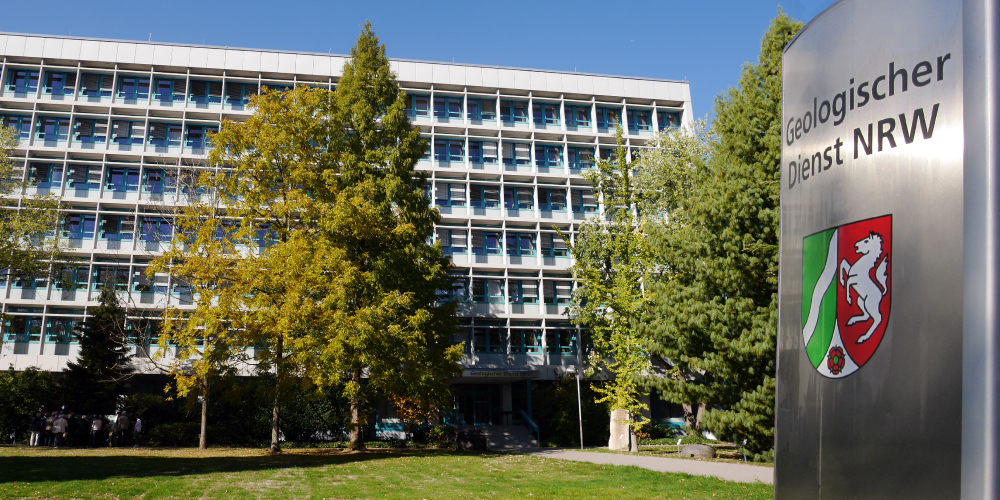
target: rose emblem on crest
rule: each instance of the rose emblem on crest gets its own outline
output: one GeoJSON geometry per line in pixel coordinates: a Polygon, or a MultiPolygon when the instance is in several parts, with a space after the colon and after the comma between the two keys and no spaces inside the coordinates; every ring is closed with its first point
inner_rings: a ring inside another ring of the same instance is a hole
{"type": "Polygon", "coordinates": [[[827,364],[829,369],[832,374],[837,375],[843,370],[846,364],[843,348],[836,346],[831,348],[828,354],[827,364]]]}

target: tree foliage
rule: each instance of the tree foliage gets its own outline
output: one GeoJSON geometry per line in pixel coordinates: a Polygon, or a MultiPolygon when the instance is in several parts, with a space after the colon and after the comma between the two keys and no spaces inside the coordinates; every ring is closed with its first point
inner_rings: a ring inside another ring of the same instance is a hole
{"type": "Polygon", "coordinates": [[[28,368],[22,371],[14,371],[12,364],[9,369],[0,371],[0,435],[5,441],[9,434],[13,433],[16,442],[27,437],[31,418],[38,412],[44,412],[56,407],[59,402],[56,398],[56,385],[51,374],[33,367],[28,368]]]}
{"type": "Polygon", "coordinates": [[[101,289],[98,306],[89,308],[90,314],[82,324],[77,325],[74,334],[79,344],[79,354],[75,361],[68,362],[66,372],[60,383],[69,407],[74,411],[89,414],[112,414],[118,407],[119,397],[124,394],[127,378],[132,372],[129,340],[126,330],[127,310],[112,287],[101,289]]]}
{"type": "Polygon", "coordinates": [[[623,145],[621,127],[617,131],[617,151],[614,159],[597,161],[596,169],[585,174],[604,208],[603,216],[588,219],[581,224],[574,242],[563,236],[574,258],[573,270],[578,286],[573,295],[569,312],[572,319],[587,329],[593,344],[589,362],[591,372],[605,367],[614,377],[607,384],[593,387],[601,396],[597,403],[607,402],[612,410],[625,408],[633,419],[628,423],[635,429],[647,422],[640,412],[648,406],[641,403],[637,376],[648,370],[649,362],[642,333],[639,329],[646,303],[642,287],[648,272],[649,241],[639,220],[635,179],[637,162],[630,160],[623,145]]]}
{"type": "Polygon", "coordinates": [[[662,275],[652,287],[652,311],[649,330],[653,343],[650,351],[671,367],[671,377],[647,379],[647,383],[673,402],[705,402],[710,409],[704,425],[722,439],[748,440],[748,448],[760,457],[773,447],[774,385],[777,307],[782,50],[803,25],[780,11],[764,36],[758,63],[744,65],[738,86],[717,97],[706,161],[702,161],[699,148],[679,149],[677,157],[691,159],[665,184],[683,188],[685,175],[691,181],[687,193],[681,190],[666,207],[666,224],[653,232],[653,246],[659,249],[662,275]]]}
{"type": "Polygon", "coordinates": [[[18,142],[18,132],[12,127],[0,127],[0,272],[4,279],[8,274],[18,277],[41,277],[49,271],[49,260],[60,250],[59,239],[51,237],[59,219],[57,197],[45,194],[21,196],[25,183],[21,180],[22,172],[13,158],[18,142]]]}

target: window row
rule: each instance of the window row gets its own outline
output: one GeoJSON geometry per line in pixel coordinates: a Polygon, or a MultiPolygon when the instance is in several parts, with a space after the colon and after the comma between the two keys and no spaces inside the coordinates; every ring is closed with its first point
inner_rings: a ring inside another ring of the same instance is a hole
{"type": "Polygon", "coordinates": [[[33,94],[38,92],[40,82],[45,95],[70,96],[78,95],[90,98],[108,98],[114,95],[119,99],[136,101],[187,102],[197,104],[227,104],[235,106],[243,106],[249,102],[250,97],[265,89],[284,90],[291,88],[292,84],[260,84],[256,82],[224,81],[200,79],[153,77],[138,75],[119,75],[116,83],[114,75],[89,72],[82,72],[78,80],[77,72],[55,71],[46,71],[44,80],[40,79],[40,71],[25,69],[10,69],[4,90],[18,94],[33,94]]]}
{"type": "MultiPolygon", "coordinates": [[[[529,186],[505,186],[501,189],[500,185],[480,184],[452,183],[437,181],[434,186],[434,204],[443,207],[459,207],[470,206],[476,208],[500,208],[502,190],[503,208],[510,210],[533,210],[535,206],[534,188],[529,186]]],[[[538,209],[544,211],[566,211],[568,205],[575,212],[598,212],[598,206],[592,190],[580,189],[552,188],[538,187],[538,209]],[[567,203],[567,192],[569,196],[569,203],[567,203]]]]}
{"type": "MultiPolygon", "coordinates": [[[[100,144],[111,142],[121,145],[140,145],[145,144],[164,147],[179,147],[183,144],[190,148],[204,148],[208,146],[208,136],[218,132],[219,128],[218,124],[189,124],[185,126],[178,123],[138,120],[127,120],[79,117],[74,120],[63,116],[38,116],[35,121],[35,139],[47,142],[66,142],[72,129],[75,141],[81,143],[100,144]]],[[[17,129],[21,139],[30,139],[31,117],[26,115],[1,115],[2,125],[17,129]]]]}
{"type": "MultiPolygon", "coordinates": [[[[535,101],[530,104],[532,122],[537,125],[560,125],[563,120],[563,109],[565,113],[565,124],[570,127],[592,127],[595,121],[599,129],[612,129],[622,125],[622,107],[597,106],[592,110],[591,105],[565,104],[535,101]]],[[[463,119],[463,101],[467,101],[468,109],[464,116],[471,120],[486,121],[495,121],[497,117],[497,100],[493,99],[470,98],[464,99],[460,96],[434,96],[432,107],[430,95],[408,94],[406,100],[406,113],[412,117],[433,117],[447,119],[463,119]]],[[[500,99],[499,104],[499,116],[501,121],[507,123],[529,123],[529,101],[500,99]]],[[[625,122],[629,131],[651,131],[653,127],[653,109],[627,109],[625,122]]],[[[658,130],[663,130],[680,127],[681,115],[679,111],[656,110],[656,115],[658,130]]]]}
{"type": "Polygon", "coordinates": [[[84,265],[62,264],[55,269],[51,280],[31,277],[17,277],[11,280],[11,287],[16,290],[45,290],[51,282],[52,290],[59,291],[99,291],[107,286],[121,292],[147,292],[185,294],[189,293],[191,288],[176,280],[171,284],[168,274],[158,274],[151,278],[146,275],[146,266],[112,265],[84,265]]]}
{"type": "Polygon", "coordinates": [[[569,256],[568,248],[561,236],[553,233],[542,233],[494,230],[472,230],[470,239],[470,231],[462,229],[437,228],[436,237],[446,254],[465,254],[470,252],[474,255],[502,255],[526,257],[536,256],[565,258],[569,256]]]}
{"type": "Polygon", "coordinates": [[[466,351],[488,353],[517,353],[540,354],[544,352],[550,354],[576,354],[580,331],[568,322],[550,323],[550,328],[541,328],[540,322],[515,322],[509,327],[502,322],[493,322],[478,320],[475,325],[460,324],[458,330],[453,336],[453,343],[465,343],[466,351]]]}
{"type": "MultiPolygon", "coordinates": [[[[430,159],[433,151],[433,160],[440,162],[466,162],[466,146],[468,150],[468,162],[478,164],[497,164],[499,160],[505,166],[526,166],[532,164],[531,144],[525,143],[504,141],[499,148],[500,155],[498,160],[498,142],[492,141],[480,141],[470,140],[467,145],[465,139],[435,138],[431,146],[432,151],[425,152],[423,159],[430,159]]],[[[595,167],[595,154],[599,154],[602,159],[614,160],[617,156],[616,148],[602,147],[597,150],[592,147],[588,147],[535,144],[534,149],[535,166],[546,168],[565,168],[585,170],[595,167]]]]}
{"type": "Polygon", "coordinates": [[[141,189],[143,193],[170,194],[175,193],[190,194],[200,192],[195,180],[196,172],[189,170],[179,171],[175,169],[145,168],[108,165],[104,170],[99,166],[71,164],[67,167],[62,163],[31,162],[29,166],[28,185],[39,189],[58,190],[65,184],[68,189],[79,190],[101,190],[119,192],[137,192],[141,189]]]}

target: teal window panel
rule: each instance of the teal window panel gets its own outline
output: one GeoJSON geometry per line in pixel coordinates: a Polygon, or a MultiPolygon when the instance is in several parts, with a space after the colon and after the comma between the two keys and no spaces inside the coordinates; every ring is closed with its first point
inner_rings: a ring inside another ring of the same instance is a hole
{"type": "Polygon", "coordinates": [[[528,123],[528,101],[510,100],[501,100],[500,109],[501,121],[509,123],[528,123]]]}
{"type": "Polygon", "coordinates": [[[463,108],[463,98],[455,96],[444,96],[436,95],[434,98],[434,116],[438,118],[461,119],[463,108]]]}
{"type": "Polygon", "coordinates": [[[36,126],[36,139],[48,142],[57,141],[67,141],[70,128],[70,121],[69,117],[48,116],[40,116],[37,121],[36,126]]]}
{"type": "Polygon", "coordinates": [[[82,143],[102,144],[106,142],[108,130],[108,123],[107,119],[84,118],[77,118],[75,125],[75,140],[82,143]]]}
{"type": "MultiPolygon", "coordinates": [[[[507,328],[500,322],[488,322],[480,320],[472,329],[472,341],[475,352],[505,353],[507,346],[507,328]]],[[[502,294],[502,281],[500,284],[502,294]]],[[[474,287],[474,295],[475,297],[475,284],[474,287]]]]}
{"type": "Polygon", "coordinates": [[[51,95],[74,95],[76,91],[76,84],[77,76],[76,72],[66,72],[46,71],[45,84],[43,88],[43,93],[51,95]]]}
{"type": "Polygon", "coordinates": [[[407,94],[405,102],[406,104],[405,112],[410,117],[430,117],[430,95],[412,94],[407,94]]]}
{"type": "Polygon", "coordinates": [[[535,124],[542,125],[558,125],[560,122],[560,117],[561,115],[559,103],[537,102],[538,101],[532,103],[533,119],[535,124]]]}
{"type": "Polygon", "coordinates": [[[563,168],[563,150],[562,146],[536,144],[535,149],[535,162],[537,167],[558,168],[563,168]]]}
{"type": "Polygon", "coordinates": [[[680,128],[681,122],[681,113],[673,111],[658,111],[657,113],[658,129],[661,131],[680,128]]]}
{"type": "Polygon", "coordinates": [[[491,141],[469,141],[469,159],[471,163],[486,164],[496,164],[498,160],[498,147],[497,142],[491,141]]]}
{"type": "Polygon", "coordinates": [[[447,162],[465,162],[465,140],[445,139],[437,138],[434,142],[434,157],[436,161],[447,162]]]}
{"type": "Polygon", "coordinates": [[[150,95],[150,78],[147,76],[139,76],[125,75],[119,77],[117,97],[122,99],[131,100],[148,100],[150,95]]]}
{"type": "Polygon", "coordinates": [[[536,256],[535,237],[534,233],[523,233],[507,232],[506,239],[507,254],[510,256],[536,256]]]}
{"type": "Polygon", "coordinates": [[[565,105],[566,122],[567,126],[576,127],[592,127],[591,114],[591,106],[575,105],[565,105]]]}
{"type": "Polygon", "coordinates": [[[83,73],[81,78],[80,95],[91,98],[102,98],[111,97],[114,85],[114,76],[109,74],[89,73],[83,73]]]}
{"type": "Polygon", "coordinates": [[[613,129],[621,125],[621,108],[603,107],[596,107],[596,115],[597,125],[599,129],[613,129]]]}
{"type": "Polygon", "coordinates": [[[651,111],[642,109],[628,109],[628,130],[635,132],[652,131],[652,124],[651,111]]]}
{"type": "Polygon", "coordinates": [[[500,255],[502,251],[502,243],[503,235],[498,231],[482,231],[474,230],[472,233],[472,253],[475,255],[500,255]]]}
{"type": "Polygon", "coordinates": [[[499,185],[470,184],[469,188],[470,194],[470,206],[477,208],[499,208],[500,198],[499,185]]]}
{"type": "Polygon", "coordinates": [[[496,121],[496,100],[492,99],[480,99],[470,98],[467,99],[468,109],[468,118],[472,120],[487,121],[496,121]]]}
{"type": "Polygon", "coordinates": [[[595,213],[598,209],[596,200],[592,190],[572,190],[571,194],[572,202],[572,208],[573,212],[582,213],[595,213]]]}
{"type": "Polygon", "coordinates": [[[225,93],[226,103],[235,106],[247,106],[252,96],[257,96],[259,87],[257,83],[239,82],[234,82],[230,81],[226,83],[225,93]]]}
{"type": "Polygon", "coordinates": [[[189,101],[198,104],[217,104],[222,102],[222,94],[223,86],[221,81],[203,80],[190,80],[189,85],[189,101]]]}
{"type": "Polygon", "coordinates": [[[548,233],[544,233],[540,235],[540,245],[539,243],[540,253],[545,257],[556,257],[565,258],[569,256],[568,248],[564,240],[558,234],[548,233]]]}
{"type": "Polygon", "coordinates": [[[105,188],[107,191],[120,192],[138,192],[140,180],[140,169],[136,167],[123,167],[109,166],[106,173],[105,188]]]}
{"type": "Polygon", "coordinates": [[[466,185],[463,183],[455,183],[437,182],[435,185],[435,205],[443,207],[464,207],[466,204],[466,185]]]}
{"type": "Polygon", "coordinates": [[[573,169],[584,170],[594,168],[595,164],[594,155],[594,148],[590,147],[568,147],[567,151],[569,168],[573,169]]]}
{"type": "Polygon", "coordinates": [[[545,211],[565,211],[566,207],[566,191],[562,188],[539,188],[539,209],[545,211]]]}
{"type": "Polygon", "coordinates": [[[58,189],[62,184],[64,166],[60,163],[54,163],[32,162],[30,165],[30,174],[29,183],[40,189],[58,189]]]}
{"type": "Polygon", "coordinates": [[[122,145],[139,145],[143,144],[145,135],[145,121],[113,120],[112,125],[112,139],[114,143],[122,145]]]}
{"type": "Polygon", "coordinates": [[[93,239],[96,225],[96,215],[92,214],[68,213],[63,215],[61,237],[72,239],[93,239]]]}
{"type": "Polygon", "coordinates": [[[540,354],[542,347],[542,332],[541,328],[524,327],[515,323],[509,330],[510,334],[510,344],[512,353],[517,353],[540,354]]]}
{"type": "Polygon", "coordinates": [[[504,205],[506,209],[515,210],[528,210],[532,209],[534,205],[533,194],[533,188],[525,186],[504,186],[504,205]]]}
{"type": "Polygon", "coordinates": [[[140,234],[140,240],[148,242],[170,241],[173,233],[173,227],[171,221],[165,218],[149,217],[143,217],[141,221],[140,234]]]}
{"type": "Polygon", "coordinates": [[[0,115],[0,122],[5,127],[13,128],[17,131],[19,139],[24,140],[30,139],[31,123],[31,117],[28,115],[0,115]]]}
{"type": "Polygon", "coordinates": [[[149,124],[148,143],[155,146],[166,147],[177,147],[181,145],[183,132],[182,125],[174,123],[152,122],[149,124]]]}
{"type": "Polygon", "coordinates": [[[188,125],[186,141],[186,146],[192,148],[202,148],[209,147],[208,135],[218,133],[219,129],[218,125],[188,125]]]}
{"type": "Polygon", "coordinates": [[[36,93],[38,89],[40,71],[34,70],[13,68],[8,71],[8,77],[6,87],[6,92],[23,93],[36,93]]]}
{"type": "MultiPolygon", "coordinates": [[[[101,240],[120,241],[132,241],[134,237],[135,223],[134,217],[129,214],[105,214],[101,216],[99,236],[101,240]]],[[[125,283],[128,283],[126,278],[125,283]]]]}
{"type": "Polygon", "coordinates": [[[157,78],[154,81],[154,99],[163,102],[185,102],[187,83],[185,79],[157,78]]]}

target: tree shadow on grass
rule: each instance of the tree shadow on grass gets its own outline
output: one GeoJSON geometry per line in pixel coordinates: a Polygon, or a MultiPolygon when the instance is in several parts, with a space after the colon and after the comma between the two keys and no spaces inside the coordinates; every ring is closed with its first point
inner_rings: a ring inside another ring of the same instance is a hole
{"type": "Polygon", "coordinates": [[[119,477],[139,478],[156,477],[175,477],[216,473],[237,472],[291,468],[309,468],[356,463],[392,458],[430,456],[452,454],[457,452],[424,450],[418,451],[372,451],[353,453],[331,450],[298,450],[274,455],[266,454],[246,456],[232,456],[226,453],[212,454],[212,448],[202,456],[174,456],[193,453],[191,449],[143,449],[132,454],[102,455],[98,450],[82,450],[78,453],[40,451],[24,449],[24,453],[0,455],[0,484],[15,482],[54,482],[85,480],[101,480],[119,477]]]}

